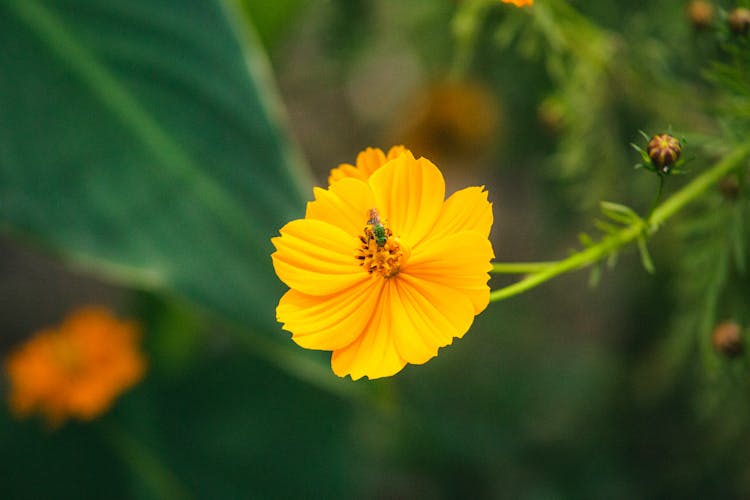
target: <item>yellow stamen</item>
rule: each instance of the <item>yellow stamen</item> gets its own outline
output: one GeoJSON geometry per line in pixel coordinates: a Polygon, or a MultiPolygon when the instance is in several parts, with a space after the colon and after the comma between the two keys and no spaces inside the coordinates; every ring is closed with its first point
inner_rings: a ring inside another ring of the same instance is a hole
{"type": "MultiPolygon", "coordinates": [[[[398,237],[395,237],[386,222],[382,222],[377,218],[376,223],[381,224],[385,230],[386,240],[384,245],[378,245],[378,241],[374,232],[373,215],[364,228],[363,235],[360,235],[361,246],[356,257],[360,261],[360,265],[370,274],[377,273],[381,274],[385,278],[390,278],[394,276],[399,272],[404,259],[408,254],[408,250],[398,237]]],[[[374,208],[371,212],[377,214],[374,208]]]]}

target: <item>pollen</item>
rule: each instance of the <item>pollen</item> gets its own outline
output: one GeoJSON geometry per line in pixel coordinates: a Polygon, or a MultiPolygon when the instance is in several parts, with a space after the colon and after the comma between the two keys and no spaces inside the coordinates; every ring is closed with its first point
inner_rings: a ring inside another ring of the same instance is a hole
{"type": "Polygon", "coordinates": [[[369,218],[360,237],[361,245],[356,256],[363,268],[370,274],[378,273],[385,278],[390,278],[398,274],[407,253],[405,245],[398,238],[394,236],[387,224],[381,221],[376,210],[371,208],[369,218]]]}

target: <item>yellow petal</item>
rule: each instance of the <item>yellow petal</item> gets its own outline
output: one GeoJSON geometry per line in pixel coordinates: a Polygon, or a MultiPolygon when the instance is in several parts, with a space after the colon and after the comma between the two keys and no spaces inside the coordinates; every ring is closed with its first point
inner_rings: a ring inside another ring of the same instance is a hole
{"type": "Polygon", "coordinates": [[[331,360],[332,369],[338,376],[343,377],[350,374],[354,381],[365,376],[372,379],[394,375],[405,366],[406,361],[400,357],[395,344],[393,326],[391,322],[391,297],[388,289],[390,285],[389,281],[385,281],[377,302],[377,306],[370,321],[361,336],[351,344],[343,348],[334,351],[331,360]]]}
{"type": "Polygon", "coordinates": [[[356,164],[358,169],[368,176],[373,172],[386,163],[386,156],[380,148],[375,148],[369,147],[357,154],[356,164]]]}
{"type": "Polygon", "coordinates": [[[295,290],[289,290],[282,298],[277,308],[277,320],[284,324],[283,328],[293,333],[292,339],[303,348],[326,350],[335,350],[345,347],[353,342],[363,333],[373,314],[384,280],[374,278],[335,295],[320,297],[303,294],[295,290]]]}
{"type": "Polygon", "coordinates": [[[375,207],[372,191],[367,183],[353,178],[347,178],[335,183],[327,190],[314,188],[315,201],[307,203],[306,218],[320,220],[339,227],[349,234],[357,236],[361,235],[369,217],[369,210],[375,207]]]}
{"type": "Polygon", "coordinates": [[[402,145],[395,145],[390,148],[386,157],[386,161],[389,161],[398,157],[402,154],[410,151],[402,145]]]}
{"type": "Polygon", "coordinates": [[[391,325],[394,332],[395,343],[401,357],[408,362],[414,364],[422,364],[438,354],[438,348],[451,344],[454,337],[462,337],[472,324],[474,316],[474,306],[466,294],[461,291],[442,285],[406,275],[402,275],[389,281],[394,284],[390,287],[391,325]]]}
{"type": "Polygon", "coordinates": [[[474,231],[466,231],[449,235],[443,238],[430,241],[413,249],[410,258],[401,269],[401,273],[416,277],[432,283],[442,284],[465,293],[471,299],[477,315],[487,306],[489,298],[488,273],[492,266],[490,261],[495,257],[489,239],[474,231]]]}
{"type": "Polygon", "coordinates": [[[371,277],[360,266],[355,256],[359,241],[356,236],[347,234],[340,228],[319,220],[299,219],[286,224],[280,231],[281,236],[271,239],[277,250],[272,255],[274,269],[281,280],[291,288],[306,294],[322,296],[329,295],[345,290],[371,277]]]}
{"type": "Polygon", "coordinates": [[[366,180],[368,176],[353,165],[344,163],[339,165],[337,168],[331,169],[328,180],[329,186],[337,182],[346,178],[356,178],[362,180],[366,180]]]}
{"type": "Polygon", "coordinates": [[[423,158],[415,160],[411,153],[407,151],[402,154],[379,169],[370,177],[369,182],[375,196],[375,205],[395,235],[412,247],[418,243],[430,233],[441,211],[444,202],[445,186],[443,176],[434,164],[423,158]]]}
{"type": "Polygon", "coordinates": [[[404,152],[408,150],[400,145],[391,148],[386,156],[381,149],[369,147],[359,153],[356,160],[356,166],[344,163],[335,168],[330,171],[329,180],[329,185],[349,177],[356,178],[362,180],[367,180],[371,174],[383,165],[388,161],[397,157],[404,152]]]}
{"type": "Polygon", "coordinates": [[[433,230],[428,237],[429,241],[463,231],[476,231],[486,238],[488,238],[493,221],[492,204],[487,201],[488,193],[481,187],[469,187],[456,192],[447,199],[433,230]]]}

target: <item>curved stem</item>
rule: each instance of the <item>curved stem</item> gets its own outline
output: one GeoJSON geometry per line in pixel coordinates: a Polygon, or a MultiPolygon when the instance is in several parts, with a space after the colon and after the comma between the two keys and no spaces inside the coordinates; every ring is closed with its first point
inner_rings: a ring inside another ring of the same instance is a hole
{"type": "Polygon", "coordinates": [[[588,248],[554,264],[539,272],[530,275],[518,282],[490,293],[490,302],[497,301],[516,295],[541,284],[558,275],[585,267],[603,258],[622,246],[636,239],[644,230],[644,226],[640,224],[629,226],[619,232],[606,237],[597,244],[588,248]]]}
{"type": "MultiPolygon", "coordinates": [[[[653,210],[647,223],[642,220],[638,220],[620,230],[601,239],[598,243],[572,255],[567,258],[553,263],[515,283],[491,292],[490,297],[491,302],[502,300],[514,296],[539,285],[561,274],[586,267],[613,253],[623,246],[636,240],[645,233],[652,234],[661,225],[702,194],[727,174],[739,166],[750,154],[750,141],[742,145],[667,199],[653,210]]],[[[502,268],[505,264],[495,262],[493,266],[502,268]]],[[[523,264],[512,264],[519,267],[523,264]]]]}

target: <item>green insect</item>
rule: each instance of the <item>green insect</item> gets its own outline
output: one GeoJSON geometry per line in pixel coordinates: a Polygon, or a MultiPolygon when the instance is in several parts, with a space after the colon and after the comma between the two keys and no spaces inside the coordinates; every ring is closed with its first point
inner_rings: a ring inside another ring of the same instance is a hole
{"type": "Polygon", "coordinates": [[[375,238],[376,243],[378,247],[383,247],[387,241],[387,235],[386,230],[380,220],[377,210],[373,208],[374,209],[370,209],[370,216],[368,222],[368,224],[372,226],[372,231],[375,238]]]}

